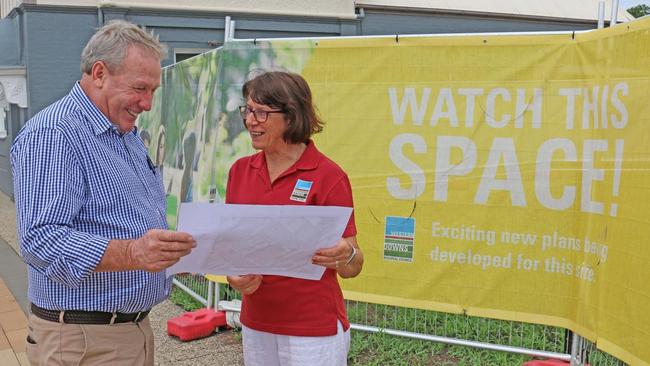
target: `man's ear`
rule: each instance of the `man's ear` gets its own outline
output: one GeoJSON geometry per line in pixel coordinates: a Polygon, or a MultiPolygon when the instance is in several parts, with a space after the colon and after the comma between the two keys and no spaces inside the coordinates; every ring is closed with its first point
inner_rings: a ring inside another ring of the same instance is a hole
{"type": "Polygon", "coordinates": [[[105,80],[109,73],[108,67],[106,65],[103,61],[96,61],[92,66],[91,70],[91,74],[93,82],[97,87],[101,88],[104,84],[105,80]]]}

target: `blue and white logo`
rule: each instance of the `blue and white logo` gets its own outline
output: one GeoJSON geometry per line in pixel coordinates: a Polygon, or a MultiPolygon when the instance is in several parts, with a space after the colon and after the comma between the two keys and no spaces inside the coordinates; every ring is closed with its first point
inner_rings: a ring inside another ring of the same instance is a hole
{"type": "Polygon", "coordinates": [[[313,183],[309,181],[305,181],[298,179],[291,195],[290,200],[301,202],[306,202],[308,195],[313,183]]]}
{"type": "Polygon", "coordinates": [[[415,219],[410,217],[401,217],[387,216],[385,224],[384,249],[384,260],[390,260],[410,262],[413,262],[414,240],[415,219]]]}

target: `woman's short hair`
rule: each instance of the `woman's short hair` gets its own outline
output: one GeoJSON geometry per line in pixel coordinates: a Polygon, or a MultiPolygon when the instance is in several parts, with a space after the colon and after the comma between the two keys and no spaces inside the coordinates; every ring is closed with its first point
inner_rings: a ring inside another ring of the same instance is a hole
{"type": "Polygon", "coordinates": [[[119,69],[126,54],[128,47],[132,45],[139,47],[160,60],[166,59],[167,53],[167,48],[159,42],[157,37],[140,28],[134,24],[120,20],[116,20],[109,23],[98,30],[90,39],[86,45],[81,55],[81,73],[90,74],[94,63],[98,61],[103,61],[111,72],[119,69]]]}
{"type": "Polygon", "coordinates": [[[283,137],[286,142],[294,144],[308,142],[312,135],[322,131],[324,123],[319,117],[313,104],[311,90],[303,77],[297,74],[281,71],[272,71],[261,74],[246,82],[243,86],[242,91],[244,98],[249,98],[256,103],[284,111],[288,125],[283,137]]]}

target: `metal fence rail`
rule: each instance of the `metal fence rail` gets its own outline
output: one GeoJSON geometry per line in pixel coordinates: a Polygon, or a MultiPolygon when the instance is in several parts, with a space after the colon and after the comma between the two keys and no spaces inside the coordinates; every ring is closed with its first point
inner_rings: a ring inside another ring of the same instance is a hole
{"type": "MultiPolygon", "coordinates": [[[[562,328],[522,322],[509,321],[409,308],[346,300],[346,307],[352,329],[373,333],[379,332],[389,335],[470,347],[528,355],[535,357],[552,358],[570,361],[572,365],[582,365],[586,362],[592,366],[627,366],[625,363],[597,349],[595,344],[562,328]]],[[[217,308],[220,300],[229,301],[241,298],[240,294],[228,286],[213,282],[200,275],[176,275],[173,283],[206,307],[217,308]]]]}
{"type": "Polygon", "coordinates": [[[469,346],[484,349],[516,353],[534,356],[570,360],[572,356],[566,352],[566,344],[565,330],[560,328],[541,325],[468,316],[461,314],[454,314],[352,301],[347,301],[348,319],[354,324],[353,328],[366,331],[374,331],[378,329],[388,334],[418,339],[430,340],[450,344],[469,346]]]}
{"type": "Polygon", "coordinates": [[[208,307],[212,307],[214,295],[214,290],[215,286],[213,282],[201,275],[185,274],[179,275],[178,274],[174,276],[173,285],[177,287],[205,306],[208,307]]]}
{"type": "Polygon", "coordinates": [[[595,366],[627,366],[627,364],[612,356],[608,354],[597,349],[595,344],[585,339],[582,339],[583,343],[582,347],[583,357],[582,359],[586,360],[590,365],[595,366]]]}

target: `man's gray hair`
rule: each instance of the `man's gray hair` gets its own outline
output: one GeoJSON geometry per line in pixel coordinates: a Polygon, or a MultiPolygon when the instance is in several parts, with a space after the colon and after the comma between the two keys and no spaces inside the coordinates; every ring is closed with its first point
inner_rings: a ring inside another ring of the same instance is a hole
{"type": "Polygon", "coordinates": [[[167,58],[167,48],[159,42],[158,37],[145,31],[134,24],[120,20],[116,20],[109,23],[101,28],[90,38],[81,55],[81,73],[90,74],[94,63],[98,61],[103,61],[111,72],[119,69],[126,54],[128,47],[132,45],[139,47],[161,60],[167,58]]]}

